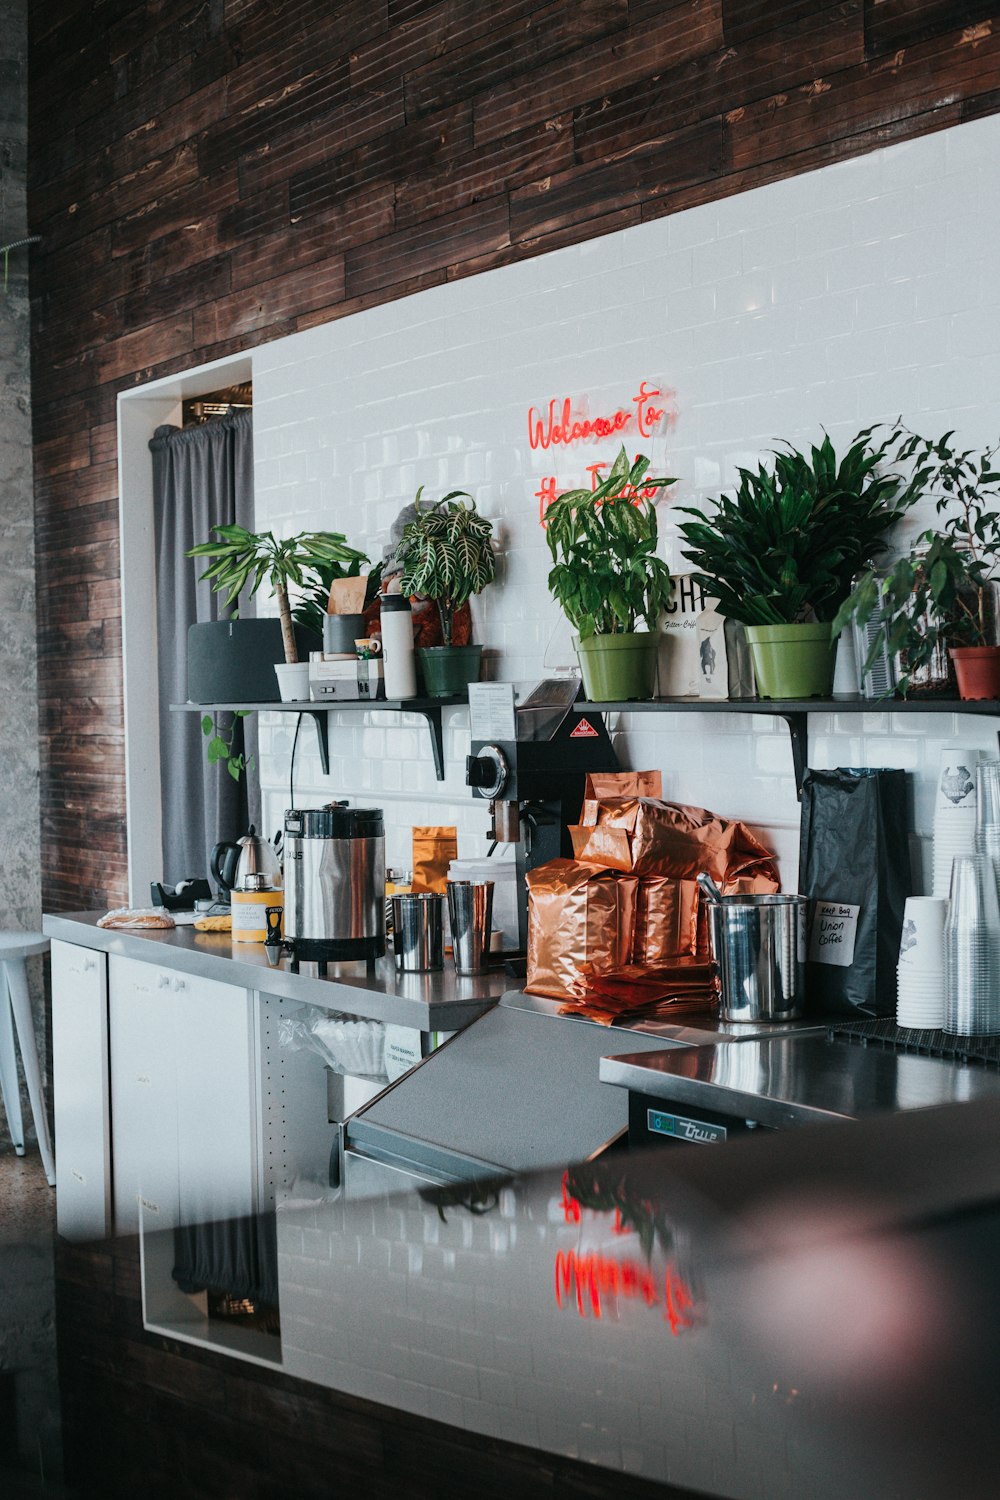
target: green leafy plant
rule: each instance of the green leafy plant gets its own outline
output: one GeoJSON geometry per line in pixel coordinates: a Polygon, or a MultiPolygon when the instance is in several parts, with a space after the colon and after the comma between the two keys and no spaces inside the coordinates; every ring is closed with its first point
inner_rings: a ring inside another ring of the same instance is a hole
{"type": "Polygon", "coordinates": [[[901,663],[896,687],[905,694],[915,674],[946,647],[995,644],[995,626],[987,602],[990,582],[1000,554],[1000,471],[994,468],[1000,444],[984,450],[960,450],[952,445],[952,430],[932,441],[899,427],[896,461],[910,464],[925,489],[938,494],[936,509],[941,526],[924,530],[882,578],[874,568],[864,570],[838,612],[833,628],[836,635],[854,618],[863,627],[880,605],[885,636],[874,639],[863,669],[868,670],[884,645],[901,663]]]}
{"type": "MultiPolygon", "coordinates": [[[[295,623],[317,634],[322,634],[323,622],[326,617],[330,586],[337,579],[360,576],[362,563],[367,560],[361,556],[346,567],[336,562],[319,565],[314,569],[315,582],[307,583],[305,591],[292,609],[292,616],[295,623]]],[[[363,608],[367,609],[379,592],[383,569],[381,562],[372,567],[368,573],[363,608]]]]}
{"type": "Polygon", "coordinates": [[[452,491],[439,502],[421,509],[422,485],[415,496],[416,517],[404,527],[395,555],[402,568],[400,587],[404,595],[420,595],[434,601],[438,609],[444,646],[452,645],[455,612],[474,595],[480,592],[495,578],[496,562],[491,543],[492,523],[477,511],[473,497],[466,492],[452,491]],[[469,505],[459,503],[467,498],[469,505]]]}
{"type": "Polygon", "coordinates": [[[207,763],[223,765],[234,781],[238,782],[244,771],[250,772],[255,768],[254,756],[247,757],[243,751],[234,752],[234,741],[239,721],[248,716],[250,710],[235,710],[232,715],[232,722],[228,729],[218,726],[218,716],[202,715],[201,724],[202,733],[208,738],[207,753],[207,763]]]}
{"type": "Polygon", "coordinates": [[[671,577],[666,563],[656,556],[658,533],[653,493],[676,482],[674,478],[648,478],[649,459],[640,455],[631,464],[623,446],[607,475],[594,489],[577,489],[561,493],[545,511],[547,541],[554,564],[548,575],[549,589],[583,642],[594,636],[634,632],[641,619],[651,632],[669,600],[671,577]]]}
{"type": "Polygon", "coordinates": [[[225,605],[230,607],[245,589],[251,598],[267,580],[277,603],[286,663],[295,663],[298,659],[289,594],[290,587],[304,588],[316,582],[321,568],[333,565],[348,568],[366,561],[365,555],[349,545],[342,534],[330,532],[303,532],[279,541],[272,532],[252,533],[237,524],[211,527],[220,539],[191,548],[187,556],[216,559],[200,577],[211,582],[215,591],[226,594],[225,605]]]}
{"type": "Polygon", "coordinates": [[[906,483],[898,474],[882,472],[882,467],[899,440],[898,430],[873,445],[874,426],[859,432],[840,461],[828,436],[807,455],[786,444],[774,452],[772,466],[738,470],[739,485],[733,498],[722,496],[711,516],[693,507],[678,508],[695,519],[678,526],[688,545],[683,555],[700,570],[693,576],[718,603],[722,614],[748,626],[832,621],[851,590],[855,574],[881,553],[890,530],[923,492],[926,476],[917,468],[906,483]]]}

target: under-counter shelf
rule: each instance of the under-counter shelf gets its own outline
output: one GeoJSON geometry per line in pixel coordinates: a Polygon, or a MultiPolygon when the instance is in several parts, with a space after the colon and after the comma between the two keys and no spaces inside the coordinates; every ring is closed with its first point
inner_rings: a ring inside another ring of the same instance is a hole
{"type": "Polygon", "coordinates": [[[790,732],[796,790],[801,795],[802,780],[808,761],[808,715],[815,713],[831,712],[842,713],[965,713],[977,716],[1000,716],[1000,700],[967,700],[947,698],[901,698],[871,699],[856,695],[852,697],[795,699],[735,699],[661,698],[647,700],[604,702],[578,702],[573,707],[573,712],[597,711],[601,713],[687,712],[753,714],[784,718],[790,732]]]}
{"type": "Polygon", "coordinates": [[[312,700],[245,703],[192,703],[170,704],[170,711],[209,714],[220,712],[285,712],[305,714],[312,718],[316,727],[323,774],[329,773],[329,748],[328,713],[332,711],[398,711],[417,714],[425,720],[429,728],[436,780],[444,780],[442,708],[468,705],[468,696],[450,696],[430,699],[420,698],[404,700],[365,699],[322,702],[312,700]]]}

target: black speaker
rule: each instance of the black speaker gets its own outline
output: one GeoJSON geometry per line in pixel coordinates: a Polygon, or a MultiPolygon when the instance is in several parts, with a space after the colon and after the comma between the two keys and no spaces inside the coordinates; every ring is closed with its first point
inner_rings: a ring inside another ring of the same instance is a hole
{"type": "MultiPolygon", "coordinates": [[[[229,620],[194,624],[189,627],[187,645],[188,701],[196,703],[229,703],[240,704],[278,701],[280,696],[274,665],[285,660],[280,623],[277,619],[229,620]]],[[[309,661],[309,652],[322,649],[322,640],[314,633],[296,625],[295,634],[300,661],[309,661]]]]}

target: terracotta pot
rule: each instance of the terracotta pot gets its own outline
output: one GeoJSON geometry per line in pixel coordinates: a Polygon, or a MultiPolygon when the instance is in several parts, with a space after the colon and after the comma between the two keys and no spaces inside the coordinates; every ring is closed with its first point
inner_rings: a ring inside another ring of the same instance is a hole
{"type": "Polygon", "coordinates": [[[957,678],[960,697],[967,701],[1000,699],[1000,646],[971,646],[950,649],[950,654],[953,661],[957,678]]]}

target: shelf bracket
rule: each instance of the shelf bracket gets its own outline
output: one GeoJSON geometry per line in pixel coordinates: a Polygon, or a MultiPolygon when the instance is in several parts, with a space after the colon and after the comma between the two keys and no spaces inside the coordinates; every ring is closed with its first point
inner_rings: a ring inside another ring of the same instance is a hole
{"type": "Polygon", "coordinates": [[[329,709],[305,709],[301,711],[312,719],[316,727],[321,767],[324,775],[329,774],[330,766],[328,718],[329,709]]]}
{"type": "Polygon", "coordinates": [[[793,761],[793,770],[797,797],[801,802],[803,778],[808,764],[808,713],[804,711],[780,711],[780,715],[785,721],[789,731],[793,761]]]}
{"type": "MultiPolygon", "coordinates": [[[[442,711],[441,706],[424,706],[410,710],[417,713],[425,719],[429,730],[436,780],[443,781],[445,777],[443,746],[442,711]]],[[[405,702],[402,707],[407,708],[405,702]]]]}

